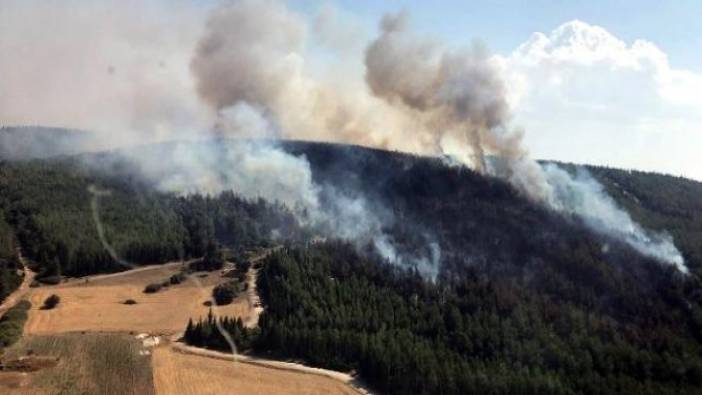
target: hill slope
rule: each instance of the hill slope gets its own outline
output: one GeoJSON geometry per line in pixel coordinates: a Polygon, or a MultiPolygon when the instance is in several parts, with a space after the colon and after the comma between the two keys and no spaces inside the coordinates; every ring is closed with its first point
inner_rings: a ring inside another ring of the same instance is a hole
{"type": "MultiPolygon", "coordinates": [[[[378,387],[390,393],[465,393],[469,391],[504,393],[696,393],[702,384],[702,293],[700,285],[701,184],[680,178],[599,168],[589,170],[635,219],[650,229],[671,232],[692,274],[684,276],[671,267],[639,254],[628,245],[593,232],[576,217],[563,216],[529,201],[507,184],[462,167],[448,166],[442,160],[352,146],[284,141],[275,147],[297,159],[287,164],[308,166],[321,211],[337,213],[339,201],[364,204],[364,214],[350,219],[375,219],[381,228],[369,238],[346,242],[305,243],[323,236],[339,237],[345,233],[312,222],[308,212],[227,192],[208,197],[196,195],[177,196],[147,175],[138,157],[155,158],[166,165],[154,174],[164,178],[178,171],[171,161],[204,147],[208,162],[217,164],[214,182],[251,163],[231,161],[230,147],[247,142],[223,140],[138,147],[128,153],[112,152],[49,160],[0,163],[0,207],[27,252],[49,277],[59,273],[76,275],[121,269],[103,246],[93,212],[96,188],[112,192],[97,198],[105,237],[120,255],[136,263],[157,263],[183,256],[198,256],[211,238],[234,248],[284,242],[290,247],[268,259],[258,280],[266,307],[259,334],[247,335],[246,343],[256,350],[304,359],[319,366],[358,369],[378,387]],[[435,256],[433,281],[426,281],[416,260],[390,259],[368,244],[380,233],[393,243],[398,257],[435,256]],[[404,267],[390,262],[410,262],[404,267]]],[[[356,225],[346,218],[333,224],[338,228],[356,225]]],[[[238,193],[250,193],[235,182],[230,185],[238,193]]],[[[273,186],[285,190],[284,179],[273,186]]]]}

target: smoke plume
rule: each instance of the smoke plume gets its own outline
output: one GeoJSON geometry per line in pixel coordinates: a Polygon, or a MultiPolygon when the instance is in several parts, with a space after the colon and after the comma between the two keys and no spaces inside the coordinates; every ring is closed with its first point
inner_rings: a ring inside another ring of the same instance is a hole
{"type": "Polygon", "coordinates": [[[433,42],[414,35],[408,30],[407,15],[403,13],[395,15],[386,15],[380,23],[381,35],[370,44],[365,54],[366,80],[373,94],[397,106],[405,107],[407,111],[418,112],[425,121],[427,130],[432,131],[437,149],[441,150],[442,145],[449,137],[462,142],[471,152],[471,160],[474,168],[481,172],[492,172],[508,180],[534,200],[543,200],[546,196],[546,184],[536,164],[528,160],[528,155],[522,144],[522,131],[508,129],[509,110],[506,98],[506,89],[496,66],[488,55],[478,46],[468,50],[450,52],[433,42]],[[487,169],[486,154],[495,155],[501,159],[503,167],[487,169]]]}
{"type": "MultiPolygon", "coordinates": [[[[479,172],[504,179],[531,200],[582,219],[591,229],[620,238],[642,253],[684,268],[680,254],[670,239],[647,231],[637,224],[607,196],[596,181],[549,167],[544,169],[530,157],[523,143],[523,131],[511,126],[507,91],[499,64],[480,46],[456,50],[412,32],[406,14],[387,15],[380,22],[378,35],[369,43],[351,43],[355,35],[311,36],[329,34],[328,15],[311,30],[305,18],[277,0],[234,0],[208,6],[156,1],[145,6],[140,2],[57,5],[47,2],[9,0],[0,5],[0,51],[18,55],[0,57],[0,121],[11,124],[45,124],[102,131],[103,139],[114,143],[200,138],[216,136],[259,138],[288,138],[348,143],[434,155],[448,154],[479,172]],[[315,58],[308,42],[342,45],[344,68],[315,58]]],[[[394,251],[392,238],[383,231],[394,222],[391,208],[380,207],[360,194],[344,194],[327,185],[315,185],[307,158],[290,155],[268,140],[234,147],[200,144],[179,146],[174,157],[143,156],[135,158],[160,189],[177,193],[235,191],[247,197],[262,197],[283,202],[298,212],[305,221],[329,228],[335,236],[372,242],[389,260],[407,259],[394,251]]],[[[429,234],[425,257],[416,257],[417,262],[437,262],[442,254],[429,234]]]]}
{"type": "Polygon", "coordinates": [[[665,233],[647,231],[633,220],[628,213],[618,207],[612,198],[606,194],[602,186],[585,169],[577,169],[576,174],[572,175],[555,165],[550,164],[543,167],[548,183],[553,186],[553,193],[550,197],[549,206],[562,213],[579,216],[590,227],[600,232],[625,242],[643,254],[671,264],[684,273],[688,272],[682,256],[675,246],[671,236],[665,233]]]}
{"type": "Polygon", "coordinates": [[[472,152],[472,166],[479,171],[505,179],[531,199],[544,204],[557,211],[577,216],[592,229],[624,241],[641,253],[671,264],[686,273],[684,261],[669,235],[647,232],[639,225],[608,196],[599,183],[582,171],[574,177],[553,165],[544,168],[530,158],[522,143],[523,131],[508,129],[509,111],[505,87],[498,68],[480,48],[449,52],[433,42],[416,37],[407,29],[407,14],[386,15],[380,23],[380,36],[370,44],[366,52],[365,63],[367,68],[366,79],[373,94],[397,106],[419,113],[426,123],[426,129],[435,131],[435,140],[438,146],[449,137],[463,141],[472,152]]]}

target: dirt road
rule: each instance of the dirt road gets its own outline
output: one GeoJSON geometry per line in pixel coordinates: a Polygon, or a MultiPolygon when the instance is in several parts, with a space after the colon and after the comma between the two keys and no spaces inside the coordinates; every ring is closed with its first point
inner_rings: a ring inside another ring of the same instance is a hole
{"type": "MultiPolygon", "coordinates": [[[[183,336],[179,333],[171,337],[170,347],[177,352],[222,360],[243,363],[272,369],[318,376],[328,378],[345,384],[356,394],[369,394],[368,390],[358,387],[359,383],[353,376],[347,373],[331,370],[311,367],[297,363],[266,359],[254,356],[222,352],[190,346],[176,341],[183,336]]],[[[254,264],[266,258],[274,251],[282,247],[275,247],[250,260],[251,265],[247,274],[247,297],[250,309],[248,317],[245,321],[245,325],[250,328],[257,326],[260,315],[264,310],[260,301],[260,297],[257,292],[256,283],[259,269],[254,268],[254,264]]]]}
{"type": "Polygon", "coordinates": [[[258,324],[260,316],[264,309],[261,303],[260,298],[257,292],[257,281],[259,269],[254,268],[255,264],[268,257],[273,252],[279,250],[282,246],[278,246],[269,249],[260,255],[250,260],[251,265],[247,274],[247,298],[250,310],[249,315],[244,323],[246,327],[251,328],[256,327],[258,324]]]}
{"type": "Polygon", "coordinates": [[[125,271],[106,274],[94,275],[70,279],[61,285],[70,285],[88,280],[91,282],[127,276],[146,271],[167,269],[180,266],[187,265],[190,261],[175,261],[167,263],[154,265],[139,266],[125,271]]]}
{"type": "Polygon", "coordinates": [[[20,285],[13,293],[7,296],[7,297],[0,306],[0,319],[4,314],[4,313],[12,307],[24,297],[25,297],[30,289],[30,285],[34,279],[36,273],[29,269],[26,263],[26,260],[18,248],[17,252],[19,260],[22,265],[24,274],[22,283],[20,285]]]}
{"type": "MultiPolygon", "coordinates": [[[[304,373],[327,377],[348,384],[354,381],[354,377],[347,373],[324,369],[311,367],[297,363],[272,360],[256,357],[240,354],[235,354],[222,352],[190,346],[179,342],[175,342],[170,345],[174,351],[228,361],[238,362],[276,369],[304,373]]],[[[367,392],[357,391],[364,394],[367,392]]]]}

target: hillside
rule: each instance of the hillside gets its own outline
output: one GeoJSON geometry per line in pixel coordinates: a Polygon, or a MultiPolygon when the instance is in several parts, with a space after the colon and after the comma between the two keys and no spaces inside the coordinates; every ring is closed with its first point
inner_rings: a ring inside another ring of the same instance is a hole
{"type": "MultiPolygon", "coordinates": [[[[204,152],[219,172],[209,182],[230,181],[226,173],[251,164],[230,153],[246,141],[222,141],[171,143],[119,151],[31,161],[8,161],[0,164],[0,208],[28,257],[33,258],[43,280],[127,269],[112,256],[106,245],[131,264],[149,264],[200,256],[210,240],[236,251],[283,244],[287,247],[265,261],[258,284],[265,307],[258,329],[239,338],[242,348],[286,358],[298,358],[316,366],[356,371],[384,393],[665,393],[697,393],[702,385],[702,295],[700,280],[702,265],[702,183],[668,176],[593,167],[588,170],[632,217],[648,229],[669,232],[685,258],[689,276],[641,254],[624,243],[592,231],[575,216],[565,216],[529,201],[505,182],[432,158],[345,145],[286,141],[275,146],[298,161],[282,163],[308,166],[321,213],[340,214],[340,204],[358,209],[353,216],[316,222],[308,207],[289,207],[266,193],[255,199],[235,181],[231,191],[200,195],[164,189],[160,180],[170,179],[190,150],[204,152]],[[396,254],[389,257],[377,248],[378,236],[390,241],[396,254]],[[164,164],[149,173],[138,157],[155,158],[164,164]],[[345,234],[354,235],[349,241],[336,241],[345,234]],[[370,221],[372,226],[362,227],[355,221],[370,221]]],[[[199,340],[199,345],[222,346],[221,339],[199,340]]],[[[267,180],[253,179],[269,194],[277,191],[265,188],[267,180]]],[[[273,187],[286,190],[285,180],[274,180],[273,187]]]]}

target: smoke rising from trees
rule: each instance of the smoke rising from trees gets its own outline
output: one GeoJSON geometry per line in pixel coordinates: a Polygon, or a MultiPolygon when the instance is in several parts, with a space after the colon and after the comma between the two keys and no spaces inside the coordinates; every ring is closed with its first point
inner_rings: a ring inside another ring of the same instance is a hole
{"type": "MultiPolygon", "coordinates": [[[[145,18],[137,18],[143,6],[131,1],[117,8],[102,2],[75,16],[48,4],[10,2],[3,20],[0,47],[40,48],[22,58],[30,67],[19,67],[16,59],[0,59],[0,71],[11,71],[0,92],[0,118],[5,122],[44,123],[103,130],[104,138],[117,142],[126,134],[139,142],[176,138],[197,139],[210,136],[288,138],[340,142],[429,154],[451,154],[479,172],[504,179],[533,201],[544,203],[554,210],[576,215],[595,230],[623,239],[641,252],[682,267],[682,258],[670,239],[652,237],[612,202],[597,185],[552,169],[545,170],[529,156],[522,142],[523,131],[510,125],[508,89],[493,58],[479,46],[457,51],[411,32],[406,13],[387,15],[382,19],[378,36],[367,44],[363,59],[356,59],[365,72],[353,74],[347,69],[321,74],[307,46],[310,34],[322,34],[323,29],[310,30],[305,19],[277,0],[239,0],[222,2],[205,13],[202,7],[191,10],[179,3],[173,10],[165,3],[150,7],[145,18]],[[65,50],[54,64],[41,54],[57,52],[57,43],[26,33],[28,15],[50,23],[65,50]],[[43,92],[36,83],[60,84],[69,83],[34,99],[25,92],[43,92]],[[581,200],[607,209],[591,211],[581,200]]],[[[342,196],[338,191],[326,192],[344,203],[321,211],[319,204],[322,187],[313,182],[305,157],[295,157],[266,142],[222,152],[180,152],[167,167],[178,170],[168,177],[154,177],[161,189],[181,193],[197,191],[214,192],[231,189],[246,196],[254,194],[304,208],[308,220],[327,222],[334,220],[346,226],[366,224],[356,231],[337,226],[339,236],[373,235],[376,247],[392,257],[391,241],[383,236],[386,208],[376,207],[361,196],[342,196]]],[[[148,157],[140,162],[145,174],[161,174],[163,164],[148,157]]]]}

